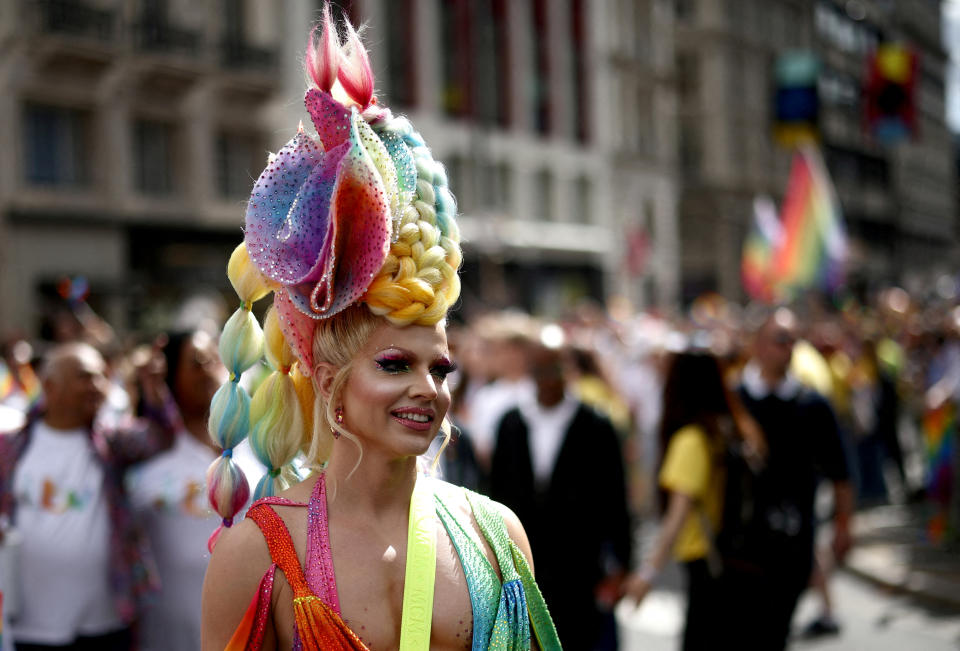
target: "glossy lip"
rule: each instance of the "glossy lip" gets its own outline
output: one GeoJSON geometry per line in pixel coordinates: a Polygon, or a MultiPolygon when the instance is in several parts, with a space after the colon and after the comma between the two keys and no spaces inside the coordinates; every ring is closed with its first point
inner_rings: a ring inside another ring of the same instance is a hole
{"type": "Polygon", "coordinates": [[[413,407],[405,407],[391,411],[390,414],[393,419],[404,426],[417,431],[426,431],[432,428],[435,420],[435,412],[433,409],[413,407]],[[422,415],[426,416],[430,419],[425,422],[414,421],[397,415],[401,413],[422,415]]]}

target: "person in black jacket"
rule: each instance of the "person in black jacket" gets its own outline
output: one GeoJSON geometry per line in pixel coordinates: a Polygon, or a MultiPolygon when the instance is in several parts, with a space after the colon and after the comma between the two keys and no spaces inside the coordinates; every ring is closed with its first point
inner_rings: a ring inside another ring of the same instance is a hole
{"type": "Polygon", "coordinates": [[[833,554],[840,563],[851,545],[849,523],[853,502],[848,463],[835,415],[826,399],[802,385],[789,371],[797,330],[797,318],[789,309],[779,307],[755,333],[753,355],[743,371],[738,393],[744,406],[764,432],[768,450],[765,466],[749,483],[749,491],[733,490],[744,483],[733,480],[734,471],[728,464],[723,525],[718,538],[718,549],[724,557],[725,594],[729,604],[735,604],[725,621],[736,638],[736,648],[771,650],[785,648],[796,603],[810,580],[814,559],[815,525],[814,502],[819,479],[830,479],[834,488],[833,554]],[[749,519],[739,520],[742,513],[751,513],[749,519]]]}
{"type": "Polygon", "coordinates": [[[530,369],[536,385],[536,399],[524,401],[504,415],[499,425],[491,467],[490,496],[511,508],[524,524],[530,541],[539,584],[565,648],[581,650],[618,648],[612,608],[631,555],[631,533],[621,449],[611,422],[566,393],[562,350],[536,345],[530,356],[530,369]]]}

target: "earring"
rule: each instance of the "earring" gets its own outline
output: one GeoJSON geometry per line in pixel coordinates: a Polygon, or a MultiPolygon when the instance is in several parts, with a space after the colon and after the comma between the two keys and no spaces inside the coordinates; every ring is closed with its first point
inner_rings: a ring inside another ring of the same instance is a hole
{"type": "MultiPolygon", "coordinates": [[[[335,410],[335,421],[338,426],[342,426],[343,420],[343,411],[342,407],[337,407],[335,410]]],[[[340,438],[340,432],[335,428],[331,428],[332,433],[335,438],[340,438]]]]}

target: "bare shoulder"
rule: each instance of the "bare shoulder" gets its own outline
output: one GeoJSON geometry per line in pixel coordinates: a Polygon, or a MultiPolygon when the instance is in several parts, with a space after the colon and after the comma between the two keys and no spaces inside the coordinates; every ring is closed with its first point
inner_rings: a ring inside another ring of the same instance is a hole
{"type": "MultiPolygon", "coordinates": [[[[484,498],[490,505],[494,512],[503,519],[508,535],[517,545],[524,554],[529,564],[533,567],[532,553],[525,530],[520,520],[512,510],[506,506],[488,498],[484,498]]],[[[445,505],[456,515],[461,515],[475,523],[476,517],[468,497],[468,491],[460,487],[441,481],[437,481],[435,490],[441,495],[445,505]]]]}
{"type": "Polygon", "coordinates": [[[202,649],[224,649],[243,617],[251,601],[257,593],[260,581],[271,565],[269,550],[259,529],[253,521],[245,519],[236,525],[222,532],[213,551],[204,580],[202,602],[202,649]]]}
{"type": "Polygon", "coordinates": [[[278,493],[279,497],[302,503],[308,503],[311,497],[313,489],[320,475],[316,473],[312,473],[305,479],[293,484],[288,488],[278,493]]]}
{"type": "Polygon", "coordinates": [[[462,487],[439,479],[432,479],[431,483],[435,495],[439,496],[447,508],[456,515],[470,515],[472,511],[470,503],[467,496],[468,491],[462,487]]]}
{"type": "Polygon", "coordinates": [[[524,554],[532,572],[533,568],[533,561],[531,549],[527,535],[522,523],[516,514],[507,506],[495,501],[491,500],[493,507],[502,517],[506,527],[508,535],[524,554]]]}
{"type": "Polygon", "coordinates": [[[260,574],[266,571],[271,563],[269,550],[261,531],[254,521],[246,518],[234,526],[223,530],[217,542],[210,560],[210,567],[226,566],[232,571],[240,573],[247,572],[256,572],[257,568],[251,566],[255,564],[261,565],[260,574]],[[239,567],[233,565],[238,563],[239,567]]]}

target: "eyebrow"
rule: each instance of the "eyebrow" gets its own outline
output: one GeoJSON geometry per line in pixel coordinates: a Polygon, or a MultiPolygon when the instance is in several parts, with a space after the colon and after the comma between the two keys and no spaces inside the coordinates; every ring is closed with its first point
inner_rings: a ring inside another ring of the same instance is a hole
{"type": "MultiPolygon", "coordinates": [[[[373,356],[378,356],[393,351],[409,357],[415,358],[419,357],[416,353],[412,351],[399,346],[391,345],[378,350],[373,356]]],[[[447,363],[448,364],[452,362],[449,350],[433,358],[433,362],[447,363]]]]}

